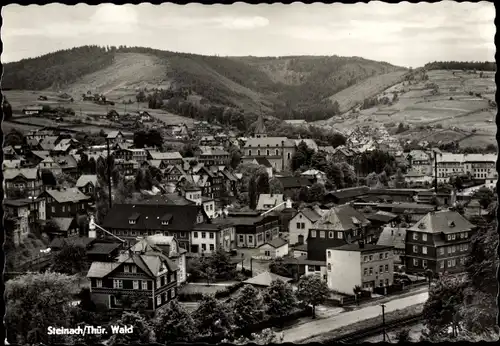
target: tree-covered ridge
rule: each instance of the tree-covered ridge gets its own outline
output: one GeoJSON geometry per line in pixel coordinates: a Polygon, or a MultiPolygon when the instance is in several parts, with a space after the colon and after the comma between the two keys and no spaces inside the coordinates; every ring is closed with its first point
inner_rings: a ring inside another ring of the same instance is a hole
{"type": "Polygon", "coordinates": [[[2,88],[36,90],[41,90],[53,87],[58,88],[76,81],[84,75],[98,71],[112,64],[114,59],[116,47],[107,47],[91,46],[84,46],[65,50],[61,50],[34,58],[24,59],[17,62],[4,64],[4,71],[2,81],[2,88]]]}
{"type": "Polygon", "coordinates": [[[425,65],[425,69],[430,70],[448,69],[455,70],[469,70],[492,71],[496,71],[496,62],[472,62],[450,61],[435,61],[437,62],[432,62],[425,65]]]}

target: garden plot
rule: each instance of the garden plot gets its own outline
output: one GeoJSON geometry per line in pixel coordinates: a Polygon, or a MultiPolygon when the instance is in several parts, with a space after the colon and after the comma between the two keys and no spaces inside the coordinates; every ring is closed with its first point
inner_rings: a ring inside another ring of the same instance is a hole
{"type": "Polygon", "coordinates": [[[414,110],[406,109],[397,114],[397,118],[403,118],[407,123],[424,124],[430,122],[434,122],[438,121],[442,119],[455,117],[460,114],[459,112],[450,110],[446,110],[438,109],[440,110],[424,109],[418,109],[414,110]]]}
{"type": "Polygon", "coordinates": [[[483,148],[489,144],[495,144],[496,146],[497,142],[496,139],[494,135],[474,135],[469,137],[468,137],[460,141],[459,142],[460,147],[476,147],[483,148]]]}
{"type": "Polygon", "coordinates": [[[447,111],[468,112],[481,109],[488,108],[488,102],[481,99],[474,101],[469,100],[468,101],[454,100],[439,100],[427,102],[419,103],[406,109],[411,110],[426,110],[447,111]]]}

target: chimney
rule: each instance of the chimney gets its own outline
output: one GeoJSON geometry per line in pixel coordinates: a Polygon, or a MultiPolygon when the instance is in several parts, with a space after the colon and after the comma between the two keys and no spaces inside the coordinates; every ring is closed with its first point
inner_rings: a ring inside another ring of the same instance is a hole
{"type": "Polygon", "coordinates": [[[95,224],[94,217],[93,215],[90,216],[89,229],[89,235],[88,233],[89,238],[91,238],[95,239],[96,237],[96,228],[95,224]]]}

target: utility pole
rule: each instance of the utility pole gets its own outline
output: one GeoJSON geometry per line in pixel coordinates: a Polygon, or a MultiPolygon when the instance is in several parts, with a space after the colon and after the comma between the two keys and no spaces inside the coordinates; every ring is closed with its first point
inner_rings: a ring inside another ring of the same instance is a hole
{"type": "Polygon", "coordinates": [[[386,337],[385,320],[385,304],[381,304],[382,309],[383,331],[383,342],[386,342],[386,337]]]}
{"type": "Polygon", "coordinates": [[[438,186],[437,169],[437,153],[434,149],[433,153],[434,155],[434,170],[435,178],[434,180],[435,184],[435,189],[436,195],[438,192],[438,186]]]}
{"type": "Polygon", "coordinates": [[[111,158],[110,153],[109,138],[106,138],[107,148],[107,163],[108,181],[108,185],[109,203],[109,207],[111,210],[112,206],[112,196],[111,177],[111,158]]]}

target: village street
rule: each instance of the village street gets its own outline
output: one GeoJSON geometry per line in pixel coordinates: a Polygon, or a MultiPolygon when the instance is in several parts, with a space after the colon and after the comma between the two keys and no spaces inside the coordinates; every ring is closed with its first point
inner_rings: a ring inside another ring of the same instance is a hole
{"type": "MultiPolygon", "coordinates": [[[[297,342],[324,333],[364,320],[380,316],[382,312],[381,307],[378,305],[368,306],[352,311],[338,314],[334,316],[322,319],[315,320],[304,324],[291,326],[290,329],[283,330],[284,336],[283,342],[297,342]]],[[[386,307],[385,308],[386,313],[402,309],[407,307],[424,303],[428,298],[428,292],[418,293],[418,294],[385,302],[386,307]]]]}

